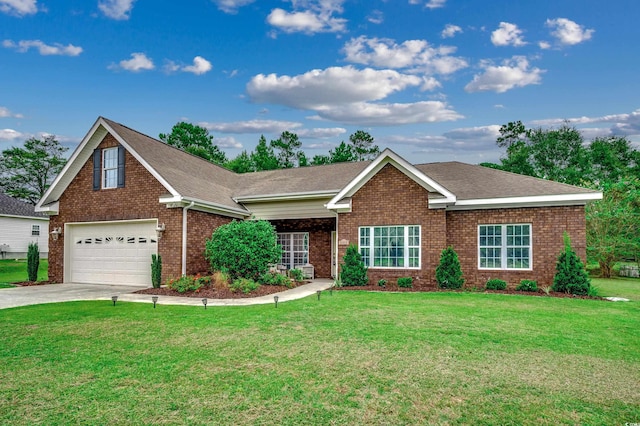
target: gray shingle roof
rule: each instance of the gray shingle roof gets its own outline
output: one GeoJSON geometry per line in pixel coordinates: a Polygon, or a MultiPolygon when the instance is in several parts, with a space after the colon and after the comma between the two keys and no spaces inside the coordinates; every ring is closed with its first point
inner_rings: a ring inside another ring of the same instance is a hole
{"type": "Polygon", "coordinates": [[[31,217],[48,217],[42,213],[36,213],[34,209],[35,206],[26,202],[21,201],[11,197],[3,193],[0,193],[0,215],[20,216],[31,217]]]}

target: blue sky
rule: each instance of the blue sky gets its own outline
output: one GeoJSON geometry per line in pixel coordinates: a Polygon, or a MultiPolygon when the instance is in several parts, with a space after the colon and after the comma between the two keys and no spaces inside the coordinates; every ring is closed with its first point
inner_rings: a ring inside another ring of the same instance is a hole
{"type": "Polygon", "coordinates": [[[20,145],[29,137],[51,134],[73,149],[100,114],[157,138],[182,119],[206,127],[230,158],[255,147],[261,133],[270,141],[285,129],[299,134],[307,155],[324,154],[359,128],[370,132],[381,149],[387,146],[414,163],[455,160],[473,163],[498,160],[502,152],[495,144],[499,126],[518,119],[531,127],[559,126],[565,118],[582,131],[586,139],[614,134],[627,136],[636,145],[640,140],[640,52],[636,44],[640,37],[640,1],[616,0],[605,3],[593,0],[480,1],[468,0],[195,0],[184,2],[153,0],[0,0],[0,149],[20,145]]]}

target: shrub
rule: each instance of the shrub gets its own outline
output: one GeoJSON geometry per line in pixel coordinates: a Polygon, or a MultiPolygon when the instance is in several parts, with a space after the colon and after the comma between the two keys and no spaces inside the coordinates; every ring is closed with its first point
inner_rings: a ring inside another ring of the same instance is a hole
{"type": "Polygon", "coordinates": [[[170,280],[168,281],[167,286],[170,289],[176,291],[180,293],[184,293],[188,291],[196,291],[200,289],[203,285],[200,279],[192,276],[185,275],[179,278],[170,280]]]}
{"type": "Polygon", "coordinates": [[[29,243],[28,247],[27,258],[27,267],[28,281],[34,282],[37,281],[37,277],[40,259],[39,249],[37,243],[29,243]]]}
{"type": "Polygon", "coordinates": [[[256,280],[269,270],[269,265],[280,261],[282,253],[281,247],[277,243],[275,228],[269,222],[262,220],[256,221],[234,221],[216,228],[211,237],[206,242],[205,256],[210,263],[212,271],[224,270],[228,272],[230,279],[245,278],[256,280]]]}
{"type": "Polygon", "coordinates": [[[383,287],[385,287],[387,283],[387,280],[385,279],[380,279],[378,282],[378,286],[383,287]]]}
{"type": "Polygon", "coordinates": [[[491,279],[489,279],[486,283],[485,288],[488,290],[505,290],[507,287],[507,282],[503,280],[495,278],[491,279]]]}
{"type": "Polygon", "coordinates": [[[151,273],[152,285],[154,288],[158,288],[161,286],[162,264],[161,255],[152,254],[151,273]]]}
{"type": "Polygon", "coordinates": [[[440,262],[436,269],[436,280],[439,287],[442,288],[457,289],[462,287],[464,280],[462,276],[462,272],[458,256],[453,247],[450,246],[442,251],[441,255],[440,262]]]}
{"type": "Polygon", "coordinates": [[[538,291],[537,281],[533,280],[524,280],[524,279],[520,281],[520,283],[516,288],[517,291],[536,292],[538,291]]]}
{"type": "Polygon", "coordinates": [[[289,276],[296,282],[302,282],[304,279],[304,272],[300,269],[295,268],[290,270],[289,271],[289,276]]]}
{"type": "Polygon", "coordinates": [[[266,285],[281,286],[285,286],[292,289],[293,285],[290,279],[285,275],[275,272],[267,272],[263,274],[260,280],[260,283],[266,285]]]}
{"type": "Polygon", "coordinates": [[[565,231],[564,236],[564,243],[565,247],[559,256],[556,265],[556,272],[552,289],[558,292],[562,292],[579,295],[584,295],[588,294],[590,286],[590,282],[583,264],[581,260],[572,248],[569,235],[565,231]]]}
{"type": "Polygon", "coordinates": [[[412,277],[400,277],[399,279],[398,277],[397,283],[398,287],[405,288],[412,288],[412,277]]]}
{"type": "Polygon", "coordinates": [[[342,285],[347,286],[366,286],[368,283],[367,269],[364,263],[356,245],[351,243],[347,248],[343,258],[344,262],[341,266],[342,271],[341,276],[342,285]]]}
{"type": "Polygon", "coordinates": [[[227,272],[223,270],[219,271],[215,271],[212,277],[212,283],[213,287],[217,290],[223,290],[229,288],[229,284],[230,280],[227,272]]]}
{"type": "Polygon", "coordinates": [[[239,278],[232,281],[230,287],[233,292],[242,291],[245,295],[259,288],[260,284],[251,279],[243,278],[239,278]]]}

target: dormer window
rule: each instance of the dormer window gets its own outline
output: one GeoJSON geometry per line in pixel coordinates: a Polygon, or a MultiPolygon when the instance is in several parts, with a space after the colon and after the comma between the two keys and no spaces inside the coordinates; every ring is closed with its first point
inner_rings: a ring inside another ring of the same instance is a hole
{"type": "Polygon", "coordinates": [[[104,189],[113,188],[117,187],[118,160],[117,162],[118,153],[118,149],[116,146],[115,148],[103,149],[102,152],[102,188],[104,189]]]}
{"type": "Polygon", "coordinates": [[[118,146],[113,148],[95,149],[93,157],[93,190],[120,188],[124,187],[125,179],[125,150],[123,146],[118,146]]]}

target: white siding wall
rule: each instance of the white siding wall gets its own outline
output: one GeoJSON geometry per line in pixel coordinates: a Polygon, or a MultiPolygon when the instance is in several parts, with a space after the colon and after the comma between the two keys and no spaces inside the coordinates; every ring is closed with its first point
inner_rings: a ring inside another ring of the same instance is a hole
{"type": "Polygon", "coordinates": [[[0,245],[5,244],[9,246],[8,252],[4,254],[6,258],[26,258],[29,243],[34,242],[38,243],[41,257],[46,258],[48,254],[49,223],[48,219],[39,219],[29,218],[0,216],[0,245]],[[32,236],[32,225],[40,225],[40,236],[32,236]]]}
{"type": "Polygon", "coordinates": [[[330,198],[325,198],[321,199],[268,202],[243,203],[247,207],[257,219],[273,220],[280,219],[326,218],[335,218],[335,214],[323,206],[330,201],[330,198]]]}

